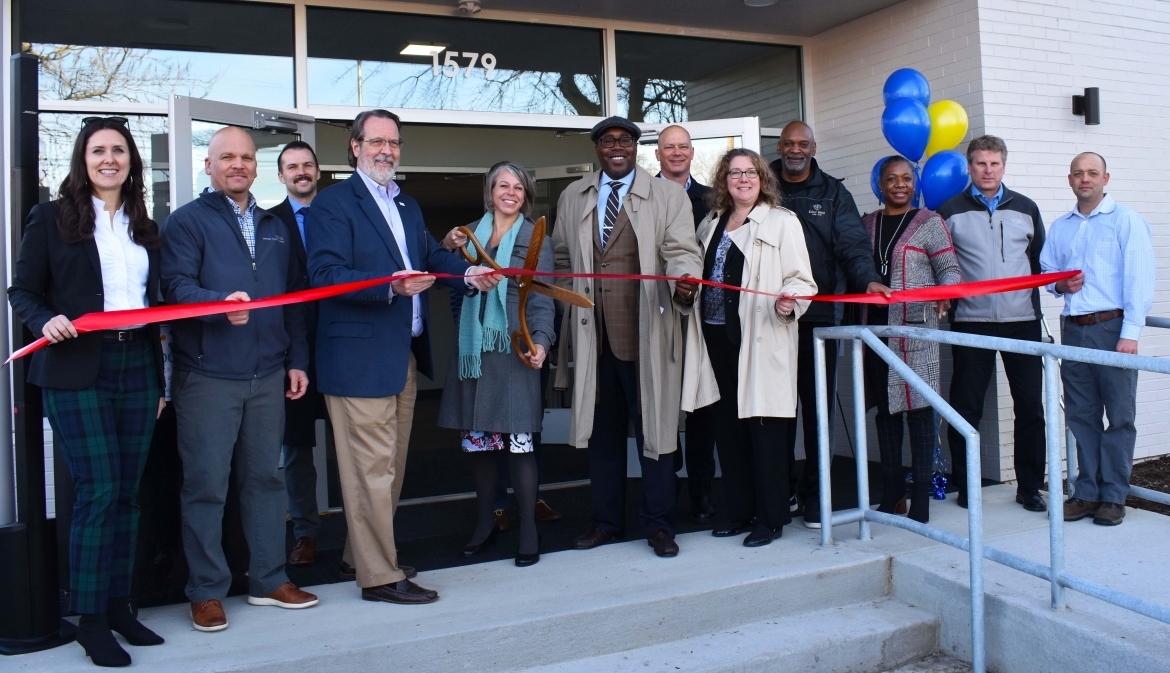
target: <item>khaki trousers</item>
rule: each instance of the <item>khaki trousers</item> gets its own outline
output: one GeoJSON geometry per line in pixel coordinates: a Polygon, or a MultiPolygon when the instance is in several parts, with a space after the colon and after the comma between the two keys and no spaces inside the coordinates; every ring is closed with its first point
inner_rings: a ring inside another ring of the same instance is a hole
{"type": "Polygon", "coordinates": [[[324,395],[333,428],[348,534],[343,560],[356,568],[356,584],[363,589],[405,580],[405,576],[398,566],[393,521],[402,487],[416,396],[416,361],[411,354],[405,387],[399,395],[382,398],[343,397],[324,395]]]}

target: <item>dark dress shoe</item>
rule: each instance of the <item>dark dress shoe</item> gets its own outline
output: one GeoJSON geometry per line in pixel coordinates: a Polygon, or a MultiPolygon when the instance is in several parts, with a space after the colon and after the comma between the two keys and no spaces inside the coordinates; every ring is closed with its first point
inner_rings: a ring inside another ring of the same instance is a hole
{"type": "Polygon", "coordinates": [[[138,621],[127,597],[112,597],[108,599],[106,617],[110,629],[122,635],[131,646],[151,646],[163,644],[165,640],[138,621]]]}
{"type": "Polygon", "coordinates": [[[114,637],[107,622],[107,618],[105,613],[81,615],[76,635],[77,642],[81,645],[94,664],[101,667],[124,667],[131,665],[131,657],[120,645],[114,637]]]}
{"type": "Polygon", "coordinates": [[[679,551],[679,547],[670,533],[664,529],[658,529],[648,540],[648,545],[652,547],[657,556],[666,558],[678,556],[679,551]]]}
{"type": "Polygon", "coordinates": [[[782,527],[774,530],[765,526],[756,525],[753,530],[743,541],[744,547],[758,547],[765,546],[771,543],[775,537],[782,537],[782,527]]]}
{"type": "Polygon", "coordinates": [[[571,541],[570,547],[574,549],[592,549],[599,546],[616,539],[619,536],[613,532],[592,525],[586,532],[571,541]]]}
{"type": "Polygon", "coordinates": [[[692,502],[690,517],[693,522],[705,525],[713,523],[716,515],[716,509],[711,502],[709,497],[704,495],[697,500],[692,502]]]}
{"type": "MultiPolygon", "coordinates": [[[[356,569],[352,566],[342,561],[339,570],[339,578],[343,581],[354,581],[356,578],[356,569]]],[[[406,579],[414,579],[417,575],[417,570],[413,567],[400,564],[399,569],[404,572],[406,579]]]]}
{"type": "Polygon", "coordinates": [[[494,526],[492,530],[484,540],[477,544],[469,544],[464,547],[461,554],[466,557],[474,556],[484,552],[489,547],[494,544],[497,540],[500,530],[499,526],[494,526]]]}
{"type": "Polygon", "coordinates": [[[967,494],[963,492],[959,492],[956,502],[958,506],[964,509],[968,509],[968,501],[967,494]]]}
{"type": "Polygon", "coordinates": [[[362,589],[361,596],[363,600],[377,602],[385,602],[399,604],[426,604],[438,600],[439,596],[436,591],[425,589],[408,580],[403,580],[398,582],[362,589]]]}
{"type": "Polygon", "coordinates": [[[1016,498],[1017,503],[1023,505],[1025,510],[1033,512],[1047,512],[1047,507],[1045,501],[1039,492],[1033,492],[1031,493],[1017,493],[1016,498]]]}
{"type": "Polygon", "coordinates": [[[736,536],[749,529],[752,525],[753,521],[740,522],[732,523],[720,526],[712,530],[712,535],[716,537],[729,537],[736,536]]]}
{"type": "Polygon", "coordinates": [[[540,553],[538,552],[531,554],[525,554],[517,553],[515,560],[515,565],[518,567],[526,567],[534,565],[540,561],[540,553]]]}

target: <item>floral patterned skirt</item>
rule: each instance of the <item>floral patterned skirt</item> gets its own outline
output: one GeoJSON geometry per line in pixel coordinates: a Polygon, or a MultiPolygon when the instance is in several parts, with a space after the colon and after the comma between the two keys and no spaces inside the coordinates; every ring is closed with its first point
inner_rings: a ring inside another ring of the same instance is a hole
{"type": "Polygon", "coordinates": [[[467,452],[475,452],[507,450],[511,453],[528,453],[534,450],[532,438],[532,433],[507,433],[487,432],[472,430],[464,430],[462,434],[462,451],[467,452]]]}

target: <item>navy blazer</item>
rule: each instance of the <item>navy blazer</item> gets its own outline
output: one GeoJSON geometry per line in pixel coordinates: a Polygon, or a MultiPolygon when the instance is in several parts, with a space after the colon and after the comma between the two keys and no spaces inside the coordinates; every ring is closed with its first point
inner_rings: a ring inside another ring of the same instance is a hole
{"type": "MultiPolygon", "coordinates": [[[[414,351],[419,372],[433,379],[433,370],[428,331],[429,305],[425,292],[421,297],[423,332],[419,338],[411,339],[412,303],[410,297],[396,296],[389,301],[389,283],[320,301],[319,309],[316,364],[319,392],[336,396],[381,398],[399,394],[405,388],[410,352],[414,351]]],[[[314,200],[305,222],[309,275],[314,288],[388,276],[406,268],[390,227],[361,176],[356,172],[347,180],[324,189],[314,200]]],[[[406,247],[414,270],[463,275],[470,265],[461,257],[442,248],[426,228],[420,208],[412,198],[400,193],[395,199],[406,237],[406,247]]],[[[461,278],[437,281],[460,292],[467,287],[461,278]]]]}
{"type": "MultiPolygon", "coordinates": [[[[84,314],[104,311],[103,284],[99,252],[93,236],[77,243],[66,243],[61,239],[56,220],[56,201],[32,207],[25,226],[8,296],[16,316],[27,325],[34,337],[40,337],[45,324],[58,314],[74,320],[84,314]]],[[[90,332],[49,346],[33,354],[26,373],[29,382],[44,388],[79,390],[95,385],[100,369],[102,336],[99,332],[90,332]]],[[[146,298],[149,307],[158,305],[160,275],[159,250],[147,250],[149,263],[146,298]]],[[[148,328],[153,336],[155,371],[161,388],[163,384],[163,368],[158,324],[149,324],[148,328]]]]}

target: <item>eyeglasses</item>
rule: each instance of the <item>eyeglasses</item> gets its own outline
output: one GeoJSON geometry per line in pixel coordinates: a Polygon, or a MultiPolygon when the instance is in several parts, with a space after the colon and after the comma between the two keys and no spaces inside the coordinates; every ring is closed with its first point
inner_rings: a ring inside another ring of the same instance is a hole
{"type": "Polygon", "coordinates": [[[107,122],[123,126],[127,126],[129,121],[127,117],[119,116],[102,117],[96,116],[82,118],[82,128],[96,122],[107,122]]]}
{"type": "Polygon", "coordinates": [[[616,137],[608,136],[600,139],[599,144],[604,148],[609,149],[618,146],[625,148],[629,148],[633,146],[635,141],[631,136],[626,136],[616,137]]]}
{"type": "Polygon", "coordinates": [[[373,139],[362,139],[360,142],[366,143],[370,148],[376,151],[379,151],[388,146],[392,150],[396,151],[400,150],[403,144],[403,140],[397,139],[371,138],[373,139]]]}
{"type": "Polygon", "coordinates": [[[755,179],[759,177],[759,170],[752,168],[754,169],[743,170],[733,169],[728,172],[728,177],[734,180],[738,180],[742,177],[746,177],[750,179],[755,179]]]}

